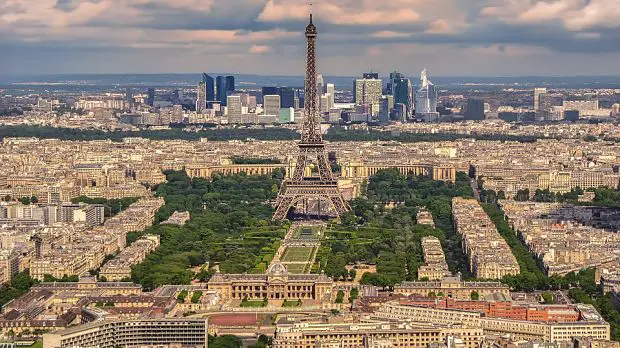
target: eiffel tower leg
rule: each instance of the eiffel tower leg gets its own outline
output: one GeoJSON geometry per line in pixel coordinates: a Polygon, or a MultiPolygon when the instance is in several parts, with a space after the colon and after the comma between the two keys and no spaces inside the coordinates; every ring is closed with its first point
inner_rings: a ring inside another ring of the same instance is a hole
{"type": "Polygon", "coordinates": [[[317,164],[320,177],[325,180],[328,180],[332,178],[331,167],[330,169],[329,164],[325,155],[325,152],[321,151],[320,150],[317,154],[317,164]]]}
{"type": "Polygon", "coordinates": [[[276,210],[273,217],[273,220],[277,220],[281,221],[286,219],[289,211],[293,203],[294,197],[289,195],[285,195],[287,194],[285,192],[283,195],[278,197],[278,202],[276,208],[276,210]]]}
{"type": "Polygon", "coordinates": [[[349,210],[349,208],[340,195],[331,195],[330,200],[335,209],[336,212],[338,216],[340,216],[349,210]]]}

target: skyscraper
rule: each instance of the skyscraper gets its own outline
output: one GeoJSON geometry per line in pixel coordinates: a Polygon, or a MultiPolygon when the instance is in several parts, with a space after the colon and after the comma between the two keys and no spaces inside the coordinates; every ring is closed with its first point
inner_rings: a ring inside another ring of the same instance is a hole
{"type": "Polygon", "coordinates": [[[126,103],[130,104],[133,103],[133,94],[129,88],[126,88],[125,91],[125,97],[126,103]]]}
{"type": "Polygon", "coordinates": [[[541,108],[540,102],[541,96],[547,93],[547,89],[545,88],[535,88],[534,91],[534,111],[539,112],[537,111],[542,111],[541,108]]]}
{"type": "Polygon", "coordinates": [[[407,78],[402,77],[393,80],[393,84],[391,87],[394,99],[394,104],[403,104],[406,108],[405,112],[411,114],[412,110],[412,93],[413,95],[412,85],[411,81],[407,78]]]}
{"type": "Polygon", "coordinates": [[[206,82],[202,81],[198,83],[197,91],[196,108],[196,112],[199,114],[203,113],[203,112],[206,108],[206,92],[205,83],[206,82]]]}
{"type": "Polygon", "coordinates": [[[235,90],[235,80],[234,76],[226,76],[226,91],[229,92],[234,92],[235,90]]]}
{"type": "Polygon", "coordinates": [[[330,109],[334,107],[335,103],[335,85],[330,83],[327,83],[325,87],[325,93],[329,94],[329,98],[328,96],[329,102],[329,107],[330,109]]]}
{"type": "Polygon", "coordinates": [[[382,124],[388,124],[389,122],[390,116],[390,112],[394,107],[394,99],[392,95],[387,95],[383,97],[381,104],[379,115],[379,122],[382,124]]]}
{"type": "MultiPolygon", "coordinates": [[[[382,80],[373,78],[369,79],[363,78],[354,80],[354,101],[356,105],[363,106],[366,111],[374,116],[378,114],[382,93],[382,80]]],[[[369,74],[365,74],[363,75],[369,76],[369,74]]]]}
{"type": "Polygon", "coordinates": [[[146,101],[148,105],[152,106],[154,105],[155,95],[155,89],[153,88],[148,88],[147,93],[147,101],[146,101]]]}
{"type": "Polygon", "coordinates": [[[262,97],[269,95],[279,95],[280,91],[280,89],[279,87],[271,86],[263,86],[261,92],[262,90],[262,97]]]}
{"type": "Polygon", "coordinates": [[[242,114],[242,107],[241,96],[237,95],[230,95],[232,96],[227,96],[227,114],[229,118],[234,117],[240,117],[242,114]]]}
{"type": "Polygon", "coordinates": [[[390,74],[389,83],[388,81],[386,91],[388,95],[395,95],[396,84],[398,80],[405,79],[405,76],[401,73],[395,71],[391,73],[390,74]]]}
{"type": "Polygon", "coordinates": [[[316,79],[317,91],[317,97],[319,101],[320,99],[320,98],[324,92],[325,84],[325,82],[323,76],[320,74],[319,74],[316,79]]]}
{"type": "Polygon", "coordinates": [[[278,93],[280,97],[281,108],[287,108],[294,107],[295,105],[295,94],[296,94],[294,89],[289,87],[283,87],[279,89],[279,93],[278,93]]]}
{"type": "Polygon", "coordinates": [[[279,113],[281,106],[281,100],[279,95],[267,95],[263,97],[264,99],[264,103],[263,107],[265,116],[266,115],[279,115],[279,113]]]}
{"type": "Polygon", "coordinates": [[[216,81],[216,100],[220,101],[221,104],[224,105],[226,104],[226,84],[225,77],[223,76],[217,76],[216,81]]]}
{"type": "Polygon", "coordinates": [[[235,81],[233,76],[218,76],[216,79],[216,85],[217,89],[216,94],[217,99],[223,104],[221,105],[226,105],[227,101],[227,96],[232,92],[234,92],[235,88],[235,81]]]}
{"type": "Polygon", "coordinates": [[[432,82],[428,80],[427,75],[426,69],[424,69],[421,74],[420,80],[421,88],[416,91],[415,98],[415,110],[416,118],[420,118],[429,113],[436,113],[437,105],[437,95],[435,87],[432,82]]]}
{"type": "Polygon", "coordinates": [[[209,75],[205,73],[203,73],[202,81],[204,84],[205,101],[211,101],[216,100],[215,91],[215,82],[213,78],[209,75]]]}
{"type": "Polygon", "coordinates": [[[483,120],[485,115],[484,106],[484,100],[480,99],[472,98],[467,100],[467,105],[465,115],[465,120],[483,120]]]}

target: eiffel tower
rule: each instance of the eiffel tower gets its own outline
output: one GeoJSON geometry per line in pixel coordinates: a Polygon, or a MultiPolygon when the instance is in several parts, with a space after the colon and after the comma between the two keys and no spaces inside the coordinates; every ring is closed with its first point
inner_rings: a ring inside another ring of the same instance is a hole
{"type": "Polygon", "coordinates": [[[289,210],[302,200],[316,199],[329,202],[333,211],[339,216],[350,209],[338,189],[337,181],[334,177],[325,152],[325,146],[320,129],[320,122],[317,121],[318,113],[316,74],[315,45],[317,34],[317,30],[312,21],[312,14],[310,14],[310,20],[305,33],[307,40],[307,66],[305,84],[305,115],[301,140],[298,144],[299,150],[295,170],[291,179],[285,180],[280,189],[276,204],[276,210],[273,217],[274,220],[283,220],[287,217],[289,210]],[[315,176],[305,176],[306,170],[313,163],[319,175],[315,176]]]}

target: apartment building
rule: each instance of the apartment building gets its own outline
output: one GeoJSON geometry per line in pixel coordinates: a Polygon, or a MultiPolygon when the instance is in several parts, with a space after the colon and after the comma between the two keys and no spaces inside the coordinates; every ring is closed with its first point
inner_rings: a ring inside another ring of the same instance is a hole
{"type": "Polygon", "coordinates": [[[336,324],[313,323],[283,324],[277,325],[275,338],[273,344],[273,348],[303,348],[328,347],[354,348],[361,347],[407,347],[424,348],[434,343],[444,343],[449,337],[461,339],[464,348],[478,348],[483,340],[483,330],[478,328],[468,328],[460,325],[446,326],[438,326],[414,324],[402,322],[396,323],[386,321],[384,322],[336,324]],[[381,342],[379,346],[374,344],[381,342]]]}
{"type": "MultiPolygon", "coordinates": [[[[448,271],[448,266],[445,259],[445,255],[442,248],[440,240],[436,237],[431,236],[427,237],[422,237],[421,243],[423,251],[423,255],[425,264],[418,268],[418,280],[440,280],[452,274],[448,271]]],[[[432,215],[431,220],[432,222],[432,215]]]]}
{"type": "Polygon", "coordinates": [[[499,318],[484,317],[483,313],[469,311],[410,306],[402,305],[393,302],[389,302],[382,305],[372,316],[380,319],[403,320],[409,320],[413,322],[433,323],[444,325],[458,324],[483,329],[485,334],[509,335],[518,340],[541,340],[545,342],[558,342],[569,341],[576,337],[587,337],[595,339],[610,340],[610,326],[600,316],[592,306],[578,305],[582,320],[576,322],[556,323],[537,321],[514,320],[499,318]]]}
{"type": "Polygon", "coordinates": [[[193,319],[185,318],[183,319],[152,319],[130,320],[108,320],[92,322],[43,335],[43,346],[51,348],[80,347],[96,347],[107,348],[135,346],[164,346],[201,347],[207,348],[208,342],[208,319],[193,319]]]}
{"type": "Polygon", "coordinates": [[[507,275],[515,275],[520,273],[520,269],[516,259],[508,245],[498,232],[494,224],[480,205],[477,200],[455,197],[452,201],[452,208],[454,225],[456,230],[462,237],[463,249],[469,261],[469,265],[473,275],[477,278],[490,279],[500,279],[507,275]]]}

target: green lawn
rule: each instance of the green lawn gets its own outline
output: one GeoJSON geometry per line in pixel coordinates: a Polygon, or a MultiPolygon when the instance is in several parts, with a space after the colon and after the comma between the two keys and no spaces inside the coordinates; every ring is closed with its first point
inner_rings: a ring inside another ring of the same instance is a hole
{"type": "Polygon", "coordinates": [[[249,300],[247,301],[243,301],[240,303],[240,307],[256,308],[265,307],[266,305],[266,303],[262,300],[255,300],[251,301],[249,300]]]}
{"type": "Polygon", "coordinates": [[[307,272],[305,272],[306,266],[308,264],[285,264],[289,273],[296,274],[302,274],[307,272]]]}
{"type": "Polygon", "coordinates": [[[287,247],[282,258],[282,262],[302,262],[311,261],[312,254],[314,249],[313,247],[287,247]]]}
{"type": "Polygon", "coordinates": [[[285,300],[282,305],[282,307],[298,307],[302,304],[301,303],[300,301],[291,301],[285,300]]]}
{"type": "Polygon", "coordinates": [[[311,239],[315,239],[320,237],[320,233],[323,227],[324,226],[299,226],[296,230],[294,236],[293,235],[294,238],[311,239]]]}

